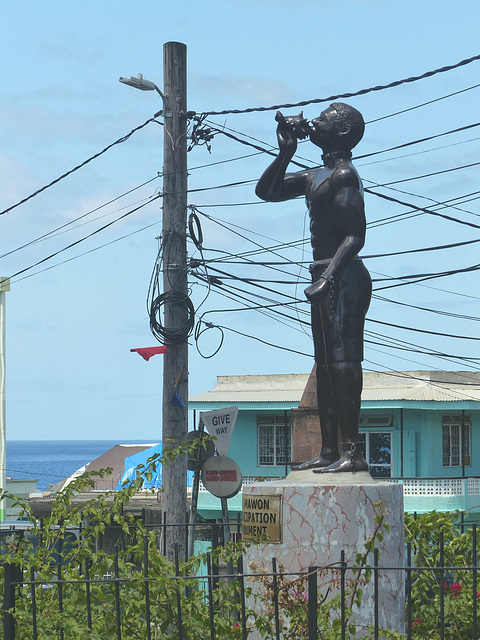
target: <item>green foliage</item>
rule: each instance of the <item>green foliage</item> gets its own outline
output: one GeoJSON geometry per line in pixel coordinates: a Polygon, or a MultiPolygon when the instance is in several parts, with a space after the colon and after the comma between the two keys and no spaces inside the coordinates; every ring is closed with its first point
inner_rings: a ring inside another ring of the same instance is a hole
{"type": "MultiPolygon", "coordinates": [[[[412,552],[412,567],[420,569],[412,572],[411,621],[412,640],[421,640],[428,638],[440,638],[440,628],[443,609],[445,640],[470,640],[473,636],[473,611],[475,607],[480,624],[480,585],[474,584],[474,572],[467,568],[477,564],[477,559],[473,557],[473,529],[466,529],[463,533],[459,525],[460,512],[442,513],[434,511],[414,517],[406,513],[405,528],[406,542],[411,544],[412,552]]],[[[479,541],[477,532],[477,546],[479,541]]]]}
{"type": "MultiPolygon", "coordinates": [[[[118,627],[124,640],[145,638],[147,628],[146,595],[148,590],[151,636],[157,640],[171,640],[180,611],[184,640],[210,640],[210,607],[214,613],[217,637],[234,640],[242,638],[242,631],[238,623],[239,583],[221,579],[210,603],[207,591],[195,576],[206,556],[195,557],[180,563],[178,569],[159,552],[155,534],[123,512],[131,497],[143,486],[143,478],[153,471],[156,465],[170,462],[174,457],[198,446],[199,442],[185,443],[177,449],[167,449],[162,456],[151,457],[146,466],[138,469],[136,479],[121,490],[98,494],[79,506],[72,504],[73,495],[88,488],[97,473],[86,474],[69,485],[54,500],[50,516],[44,519],[42,527],[36,520],[27,503],[18,501],[31,524],[31,533],[41,537],[41,544],[35,549],[30,538],[9,540],[2,548],[2,565],[8,562],[20,567],[25,585],[18,588],[14,614],[17,640],[30,640],[34,637],[33,624],[33,596],[35,600],[37,632],[39,638],[59,638],[63,629],[65,638],[87,637],[96,640],[116,637],[118,627]],[[118,531],[118,544],[114,556],[98,548],[98,540],[108,526],[118,531]],[[70,537],[68,545],[60,543],[68,534],[68,528],[82,525],[80,539],[70,537]],[[144,579],[144,559],[148,555],[148,580],[144,579]],[[89,630],[87,603],[90,608],[91,626],[89,630]],[[33,575],[35,585],[28,584],[33,575]]],[[[235,561],[243,549],[242,545],[232,545],[212,552],[213,562],[235,561]]],[[[3,602],[3,574],[0,593],[3,602]]],[[[4,630],[0,626],[0,639],[4,630]]]]}
{"type": "MultiPolygon", "coordinates": [[[[33,640],[33,597],[35,601],[38,638],[60,638],[62,629],[65,638],[87,637],[92,640],[117,637],[117,628],[124,640],[147,638],[147,623],[155,640],[170,640],[177,635],[177,622],[180,614],[183,638],[187,640],[210,640],[212,618],[216,637],[225,640],[240,640],[243,636],[239,615],[241,598],[239,582],[227,578],[218,580],[218,587],[210,593],[206,581],[195,577],[208,558],[203,554],[180,563],[178,569],[159,552],[156,535],[125,513],[125,506],[158,464],[167,464],[177,455],[192,451],[203,442],[195,441],[152,457],[144,467],[139,468],[135,479],[119,491],[96,494],[78,506],[72,496],[91,485],[93,476],[108,473],[86,474],[69,485],[54,500],[50,516],[39,525],[26,502],[17,500],[36,535],[41,536],[41,543],[36,549],[28,537],[3,540],[0,570],[0,602],[3,602],[3,565],[9,562],[21,568],[24,585],[18,589],[14,614],[17,640],[33,640]],[[110,554],[99,548],[98,541],[107,529],[117,532],[116,553],[110,554]],[[81,537],[69,537],[69,527],[81,527],[81,537]],[[148,579],[143,565],[148,556],[148,579]],[[149,602],[150,622],[147,617],[146,598],[149,602]]],[[[405,514],[405,538],[412,548],[412,588],[406,611],[411,616],[411,640],[441,639],[440,620],[444,612],[444,640],[469,640],[473,637],[472,614],[475,606],[480,620],[480,586],[473,581],[472,530],[462,533],[458,525],[459,513],[448,514],[434,512],[415,517],[405,514]]],[[[341,572],[338,567],[318,569],[319,584],[327,584],[317,594],[317,627],[319,640],[338,640],[341,636],[342,618],[346,623],[345,636],[347,640],[359,637],[372,640],[376,636],[372,628],[359,630],[356,617],[372,576],[372,555],[389,531],[384,503],[377,503],[374,532],[355,559],[354,570],[345,577],[344,602],[340,590],[341,572]]],[[[245,587],[247,601],[256,605],[246,609],[247,635],[254,628],[264,640],[275,639],[275,600],[280,611],[281,637],[285,640],[306,640],[308,636],[308,576],[302,573],[294,581],[280,565],[275,583],[262,567],[252,567],[256,573],[245,587]]],[[[238,543],[214,550],[210,555],[212,562],[234,565],[249,543],[238,543]]],[[[405,640],[406,635],[392,630],[381,630],[379,637],[385,640],[405,640]]],[[[0,640],[4,637],[0,625],[0,640]]]]}

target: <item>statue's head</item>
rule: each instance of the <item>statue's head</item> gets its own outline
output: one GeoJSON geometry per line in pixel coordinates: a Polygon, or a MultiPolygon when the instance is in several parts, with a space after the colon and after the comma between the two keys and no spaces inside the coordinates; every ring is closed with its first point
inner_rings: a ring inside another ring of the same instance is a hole
{"type": "Polygon", "coordinates": [[[312,126],[310,130],[310,138],[313,143],[320,147],[326,152],[330,152],[334,150],[351,151],[363,137],[365,125],[362,115],[358,110],[344,103],[332,103],[328,108],[323,111],[319,117],[312,120],[312,126]]]}

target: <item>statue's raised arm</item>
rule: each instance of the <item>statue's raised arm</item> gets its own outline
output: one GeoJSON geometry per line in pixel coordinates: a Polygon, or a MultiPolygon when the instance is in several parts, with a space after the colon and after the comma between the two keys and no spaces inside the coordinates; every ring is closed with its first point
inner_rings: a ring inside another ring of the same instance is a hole
{"type": "Polygon", "coordinates": [[[303,116],[303,112],[296,116],[285,117],[279,110],[276,115],[277,127],[277,137],[279,148],[279,154],[263,174],[257,184],[256,189],[256,195],[263,200],[270,202],[279,202],[294,198],[305,194],[305,172],[286,174],[286,170],[297,149],[297,140],[306,138],[309,134],[309,124],[303,116]]]}

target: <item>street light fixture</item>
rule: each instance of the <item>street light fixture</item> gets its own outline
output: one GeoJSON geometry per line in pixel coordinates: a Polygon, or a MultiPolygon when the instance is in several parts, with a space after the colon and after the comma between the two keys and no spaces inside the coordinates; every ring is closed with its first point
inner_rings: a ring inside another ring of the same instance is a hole
{"type": "Polygon", "coordinates": [[[140,72],[136,77],[131,76],[130,78],[119,77],[119,81],[127,85],[138,89],[144,91],[151,91],[156,90],[160,95],[163,100],[164,95],[155,83],[152,82],[143,78],[143,76],[140,72]]]}

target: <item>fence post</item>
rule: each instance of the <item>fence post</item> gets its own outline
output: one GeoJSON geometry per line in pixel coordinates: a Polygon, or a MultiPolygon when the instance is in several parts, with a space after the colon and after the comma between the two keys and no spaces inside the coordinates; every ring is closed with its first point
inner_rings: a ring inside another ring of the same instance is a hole
{"type": "Polygon", "coordinates": [[[379,549],[374,547],[374,569],[373,567],[374,575],[374,636],[375,640],[379,640],[379,549]]]}
{"type": "Polygon", "coordinates": [[[272,571],[273,593],[274,608],[275,626],[275,640],[280,640],[280,623],[279,616],[278,593],[277,566],[277,561],[275,557],[272,560],[272,571]]]}
{"type": "MultiPolygon", "coordinates": [[[[63,588],[62,565],[63,541],[64,532],[59,538],[58,545],[57,573],[58,597],[59,613],[63,619],[63,588]]],[[[60,630],[60,640],[64,640],[64,636],[63,621],[60,630]]]]}
{"type": "Polygon", "coordinates": [[[443,532],[440,532],[439,545],[440,545],[439,562],[441,568],[439,584],[440,588],[440,639],[444,640],[445,636],[445,592],[444,585],[445,575],[444,568],[445,564],[444,559],[444,537],[443,532]]]}
{"type": "MultiPolygon", "coordinates": [[[[219,566],[217,561],[213,559],[215,556],[212,557],[211,572],[212,576],[214,576],[212,582],[212,587],[214,590],[218,588],[219,580],[219,566]]],[[[218,548],[219,536],[219,525],[216,523],[212,525],[212,551],[214,551],[218,548]]]]}
{"type": "Polygon", "coordinates": [[[178,580],[180,576],[179,567],[179,546],[178,542],[174,542],[174,554],[175,572],[176,580],[176,592],[177,614],[177,626],[178,640],[182,640],[183,636],[182,614],[181,607],[181,595],[178,580]]]}
{"type": "Polygon", "coordinates": [[[412,626],[412,559],[412,555],[411,544],[410,541],[407,545],[407,561],[406,565],[407,577],[406,587],[407,603],[407,640],[411,640],[412,626]]]}
{"type": "Polygon", "coordinates": [[[15,621],[13,612],[15,607],[15,595],[16,583],[19,577],[19,566],[11,563],[5,563],[4,568],[4,640],[15,640],[15,621]]]}
{"type": "Polygon", "coordinates": [[[120,595],[119,572],[119,564],[118,549],[115,549],[114,562],[114,583],[115,605],[117,640],[121,640],[121,614],[120,595]]]}
{"type": "Polygon", "coordinates": [[[310,566],[308,569],[308,640],[317,640],[318,636],[317,604],[317,585],[318,567],[314,566],[310,566]]]}
{"type": "Polygon", "coordinates": [[[214,617],[213,594],[214,585],[213,587],[212,564],[212,560],[210,551],[207,555],[207,565],[208,587],[209,615],[210,619],[210,640],[215,640],[215,622],[214,617]]]}
{"type": "Polygon", "coordinates": [[[346,568],[347,566],[345,558],[345,550],[341,550],[341,562],[340,560],[341,567],[340,591],[341,599],[341,640],[345,640],[346,634],[346,573],[346,568]]]}
{"type": "Polygon", "coordinates": [[[238,559],[237,569],[240,581],[241,612],[242,632],[242,640],[247,640],[246,612],[245,593],[245,578],[243,564],[243,558],[241,555],[238,559]]]}
{"type": "Polygon", "coordinates": [[[144,549],[143,564],[145,598],[145,616],[147,635],[147,640],[151,640],[151,626],[150,603],[149,566],[148,533],[145,531],[143,539],[144,549]]]}
{"type": "Polygon", "coordinates": [[[477,560],[478,562],[477,553],[477,527],[476,523],[473,523],[472,532],[472,544],[473,576],[473,637],[476,638],[477,636],[477,607],[476,603],[477,593],[477,560]]]}

